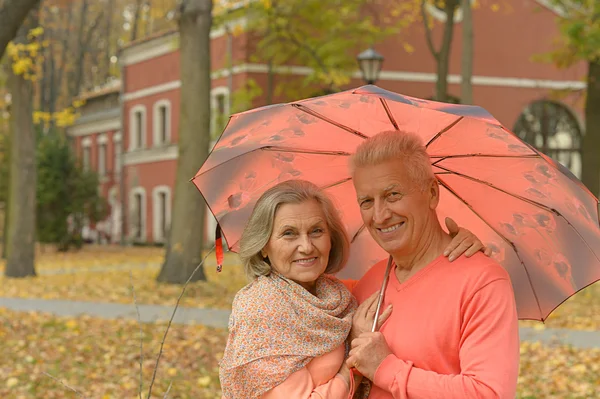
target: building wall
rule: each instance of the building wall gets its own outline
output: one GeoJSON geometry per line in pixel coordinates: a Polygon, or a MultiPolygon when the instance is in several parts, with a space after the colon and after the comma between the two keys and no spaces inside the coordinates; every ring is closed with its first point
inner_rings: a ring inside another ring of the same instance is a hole
{"type": "MultiPolygon", "coordinates": [[[[499,11],[492,11],[492,2],[482,0],[479,8],[474,11],[475,47],[473,89],[475,103],[484,107],[508,128],[512,128],[522,111],[536,100],[557,99],[582,120],[582,100],[576,92],[584,87],[585,65],[581,63],[569,69],[559,70],[552,65],[534,61],[535,56],[552,50],[554,40],[559,34],[555,22],[556,14],[536,0],[501,2],[499,11]],[[556,97],[559,90],[564,94],[556,97]]],[[[123,147],[126,152],[124,169],[125,187],[126,235],[132,235],[131,204],[132,195],[144,193],[142,242],[155,242],[157,217],[154,191],[168,190],[170,202],[173,196],[177,158],[178,118],[180,109],[179,40],[176,31],[140,42],[124,50],[120,57],[123,70],[123,147]],[[169,103],[170,115],[170,143],[157,145],[153,137],[155,121],[155,104],[160,101],[169,103]],[[131,111],[145,108],[145,144],[143,148],[131,148],[131,111]]],[[[375,47],[386,57],[382,73],[377,85],[386,89],[415,97],[430,98],[435,94],[435,63],[428,49],[423,26],[416,22],[399,35],[380,43],[375,47]],[[413,48],[409,53],[405,48],[413,48]]],[[[263,94],[254,100],[253,106],[265,105],[267,84],[266,65],[252,59],[257,40],[245,33],[230,35],[220,27],[212,32],[211,52],[213,73],[213,91],[210,105],[215,110],[218,95],[227,95],[226,115],[230,112],[229,104],[232,94],[252,79],[263,89],[263,94]],[[228,70],[227,59],[228,40],[231,44],[233,70],[228,70]]],[[[462,23],[456,22],[450,64],[449,91],[452,96],[460,97],[460,64],[462,23]]],[[[276,75],[275,84],[291,84],[304,78],[310,72],[301,66],[295,66],[288,75],[276,75]]],[[[357,69],[352,80],[344,89],[361,86],[363,82],[357,69]]],[[[208,241],[212,240],[215,220],[209,217],[207,223],[208,241]]],[[[441,36],[441,23],[432,30],[437,45],[441,36]]],[[[96,164],[97,148],[93,145],[92,164],[96,164]]],[[[280,94],[274,98],[274,103],[288,100],[280,94]]],[[[90,134],[88,138],[95,144],[96,135],[90,134]]],[[[321,89],[316,86],[313,95],[317,95],[321,89]]],[[[107,190],[112,189],[107,181],[107,190]]]]}

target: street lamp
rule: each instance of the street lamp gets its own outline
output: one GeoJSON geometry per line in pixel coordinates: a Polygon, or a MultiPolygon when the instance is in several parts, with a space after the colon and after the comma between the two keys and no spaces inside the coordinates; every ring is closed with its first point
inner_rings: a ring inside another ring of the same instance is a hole
{"type": "Polygon", "coordinates": [[[383,56],[371,47],[361,53],[357,56],[357,60],[360,67],[363,78],[367,84],[374,84],[377,80],[381,71],[384,58],[383,56]]]}

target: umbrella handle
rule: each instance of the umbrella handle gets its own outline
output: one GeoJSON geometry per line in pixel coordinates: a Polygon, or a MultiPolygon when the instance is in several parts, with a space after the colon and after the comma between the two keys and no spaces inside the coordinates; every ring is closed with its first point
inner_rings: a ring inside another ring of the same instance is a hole
{"type": "Polygon", "coordinates": [[[381,309],[382,304],[384,299],[385,289],[386,289],[392,264],[392,258],[390,255],[387,265],[382,285],[379,293],[377,306],[374,319],[372,328],[371,332],[377,332],[377,324],[381,309]]]}

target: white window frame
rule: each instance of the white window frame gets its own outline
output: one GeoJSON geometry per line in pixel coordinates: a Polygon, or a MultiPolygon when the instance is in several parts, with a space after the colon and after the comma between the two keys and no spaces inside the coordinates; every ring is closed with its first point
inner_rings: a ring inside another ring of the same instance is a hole
{"type": "MultiPolygon", "coordinates": [[[[223,95],[225,99],[224,109],[224,113],[228,118],[231,114],[230,105],[230,92],[228,86],[219,86],[211,89],[211,120],[210,131],[212,135],[217,118],[217,98],[221,95],[223,95]]],[[[221,132],[218,133],[221,134],[221,132]]]]}
{"type": "Polygon", "coordinates": [[[147,131],[146,110],[146,106],[139,104],[131,108],[130,111],[129,136],[129,151],[132,151],[142,149],[146,147],[146,135],[147,131]],[[141,143],[137,143],[137,133],[138,127],[136,121],[136,115],[138,112],[141,113],[141,120],[142,124],[141,129],[141,143]]]}
{"type": "Polygon", "coordinates": [[[161,99],[154,103],[153,108],[153,145],[156,147],[171,144],[171,123],[172,119],[171,115],[172,109],[170,100],[166,99],[161,99]],[[162,141],[160,128],[162,124],[160,122],[160,108],[165,106],[165,119],[166,117],[165,126],[166,130],[165,135],[165,139],[166,140],[162,141]]]}
{"type": "Polygon", "coordinates": [[[96,143],[97,141],[97,147],[98,151],[97,156],[97,172],[99,177],[103,178],[107,176],[107,163],[108,147],[107,142],[108,144],[108,138],[106,134],[102,134],[97,137],[96,143]],[[103,147],[103,155],[101,150],[103,147]]]}
{"type": "Polygon", "coordinates": [[[129,232],[131,239],[135,242],[146,242],[147,238],[146,229],[146,211],[147,203],[146,190],[142,187],[138,186],[130,190],[129,201],[129,232]],[[141,232],[141,237],[132,234],[135,228],[132,222],[131,212],[133,209],[133,205],[135,202],[135,196],[139,194],[141,197],[141,219],[139,224],[141,232]]]}
{"type": "Polygon", "coordinates": [[[121,172],[122,158],[123,154],[123,150],[121,132],[119,131],[114,133],[112,138],[113,144],[113,165],[114,171],[113,176],[120,176],[121,172]],[[118,154],[116,150],[117,146],[121,148],[118,154]]]}
{"type": "Polygon", "coordinates": [[[160,194],[164,192],[166,201],[165,214],[165,224],[167,227],[167,235],[171,224],[171,188],[165,185],[155,186],[152,193],[153,203],[153,241],[156,243],[165,243],[167,239],[166,235],[162,235],[160,223],[162,218],[160,214],[160,194]]]}
{"type": "Polygon", "coordinates": [[[82,151],[82,167],[84,171],[90,171],[91,165],[91,153],[92,139],[89,137],[87,137],[82,139],[81,143],[82,151]],[[86,154],[87,152],[87,156],[86,158],[86,154]]]}

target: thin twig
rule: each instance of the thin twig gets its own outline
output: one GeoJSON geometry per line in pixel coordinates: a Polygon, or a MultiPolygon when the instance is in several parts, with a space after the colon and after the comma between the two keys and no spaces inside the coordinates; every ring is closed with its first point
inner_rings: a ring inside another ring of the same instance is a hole
{"type": "Polygon", "coordinates": [[[171,381],[167,390],[164,395],[163,399],[168,399],[168,396],[172,386],[172,381],[171,381]]]}
{"type": "Polygon", "coordinates": [[[61,384],[68,389],[79,395],[79,396],[83,398],[87,398],[85,395],[76,389],[72,387],[66,383],[59,379],[46,372],[43,372],[43,374],[44,374],[57,382],[61,384]]]}
{"type": "Polygon", "coordinates": [[[215,246],[213,246],[206,256],[202,260],[194,270],[186,281],[178,298],[174,309],[166,329],[161,343],[159,353],[155,365],[152,378],[149,387],[148,396],[146,397],[151,398],[152,389],[156,376],[165,341],[180,302],[183,296],[188,285],[197,271],[201,268],[205,261],[215,248],[215,246]]]}
{"type": "Polygon", "coordinates": [[[436,60],[439,60],[440,56],[440,52],[436,50],[433,41],[432,36],[432,32],[428,22],[428,18],[427,14],[425,10],[426,4],[426,0],[422,0],[420,7],[421,11],[421,15],[423,20],[427,45],[431,53],[436,60]]]}
{"type": "Polygon", "coordinates": [[[139,398],[142,399],[143,381],[143,332],[140,313],[139,308],[136,297],[133,282],[132,272],[130,270],[130,281],[132,294],[137,314],[138,322],[140,330],[140,348],[139,371],[139,398]]]}

